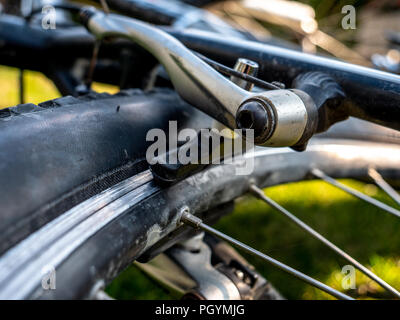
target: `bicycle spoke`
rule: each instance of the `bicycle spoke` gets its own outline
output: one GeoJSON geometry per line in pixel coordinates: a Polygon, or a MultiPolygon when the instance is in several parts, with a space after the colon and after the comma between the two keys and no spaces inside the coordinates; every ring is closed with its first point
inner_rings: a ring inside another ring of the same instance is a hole
{"type": "Polygon", "coordinates": [[[320,170],[318,169],[312,169],[311,172],[313,175],[338,188],[354,196],[371,204],[392,214],[398,217],[400,217],[400,211],[386,204],[375,199],[360,192],[356,190],[346,186],[340,183],[334,179],[328,176],[320,170]]]}
{"type": "Polygon", "coordinates": [[[354,300],[354,299],[324,284],[317,280],[310,277],[303,273],[284,264],[265,254],[213,228],[203,223],[201,219],[191,214],[187,211],[184,211],[181,217],[181,222],[182,222],[194,228],[203,230],[213,235],[230,243],[235,246],[240,248],[245,251],[260,258],[269,263],[280,269],[317,288],[339,299],[348,300],[354,300]]]}
{"type": "Polygon", "coordinates": [[[400,195],[393,189],[373,167],[370,167],[368,171],[369,176],[373,179],[376,184],[384,191],[396,202],[400,205],[400,195]]]}
{"type": "Polygon", "coordinates": [[[256,196],[275,209],[279,212],[283,214],[293,222],[301,228],[320,241],[338,254],[350,263],[354,265],[360,271],[397,297],[400,298],[400,292],[399,292],[360,263],[334,244],[294,215],[264,194],[263,190],[254,185],[250,185],[250,191],[256,196]]]}

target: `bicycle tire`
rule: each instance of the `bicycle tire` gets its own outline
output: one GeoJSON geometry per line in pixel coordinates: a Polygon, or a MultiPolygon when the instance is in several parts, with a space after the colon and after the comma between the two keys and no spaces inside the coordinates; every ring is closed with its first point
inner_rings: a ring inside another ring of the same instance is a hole
{"type": "Polygon", "coordinates": [[[145,151],[150,142],[146,142],[146,133],[153,128],[159,128],[168,132],[168,122],[177,120],[179,128],[189,127],[208,126],[210,122],[209,118],[182,101],[172,90],[158,89],[147,93],[137,90],[126,90],[114,95],[93,93],[76,98],[69,96],[41,103],[37,106],[28,104],[0,110],[0,185],[5,186],[0,193],[0,217],[2,222],[0,226],[0,254],[37,229],[77,204],[119,182],[148,168],[145,158],[145,151]]]}

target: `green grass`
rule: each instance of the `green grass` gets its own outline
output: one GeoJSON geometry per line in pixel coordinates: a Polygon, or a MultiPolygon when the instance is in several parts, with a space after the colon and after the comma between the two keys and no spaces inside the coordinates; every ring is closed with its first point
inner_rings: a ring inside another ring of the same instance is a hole
{"type": "MultiPolygon", "coordinates": [[[[31,71],[24,71],[25,101],[36,104],[46,100],[53,99],[60,96],[59,92],[50,80],[49,80],[43,75],[39,73],[31,71]]],[[[0,108],[12,106],[20,103],[19,98],[19,71],[14,68],[0,66],[0,81],[1,87],[0,104],[0,108]]]]}
{"type": "MultiPolygon", "coordinates": [[[[37,72],[26,70],[24,73],[24,98],[26,103],[30,103],[37,104],[41,102],[60,97],[60,93],[51,81],[42,74],[37,72]]],[[[20,103],[19,96],[19,70],[14,68],[4,66],[0,66],[0,85],[1,89],[0,100],[0,109],[16,105],[20,103]]],[[[94,83],[92,88],[96,91],[101,92],[117,93],[118,88],[114,86],[98,83],[94,83]]]]}
{"type": "MultiPolygon", "coordinates": [[[[266,190],[269,196],[291,211],[333,242],[376,272],[400,290],[400,220],[382,211],[364,203],[345,193],[323,182],[311,181],[274,187],[266,190]]],[[[301,271],[341,290],[341,281],[343,276],[339,270],[348,263],[339,258],[325,247],[262,202],[244,196],[237,204],[235,211],[218,222],[216,228],[244,242],[301,271]]],[[[169,296],[154,283],[142,274],[136,267],[132,266],[127,269],[107,288],[107,292],[116,298],[125,299],[165,299],[169,296]]],[[[289,299],[326,299],[328,296],[279,271],[252,257],[245,255],[247,259],[289,299]]],[[[26,101],[36,103],[60,96],[58,92],[50,81],[40,73],[27,71],[24,78],[26,89],[26,101]]],[[[18,70],[0,66],[0,108],[18,104],[18,70]]],[[[356,295],[363,297],[386,297],[382,290],[367,280],[364,276],[357,274],[357,285],[359,289],[356,295]]],[[[395,205],[389,198],[372,186],[345,179],[346,184],[368,193],[389,204],[395,205]]],[[[118,88],[95,84],[94,88],[98,91],[115,92],[118,88]]]]}

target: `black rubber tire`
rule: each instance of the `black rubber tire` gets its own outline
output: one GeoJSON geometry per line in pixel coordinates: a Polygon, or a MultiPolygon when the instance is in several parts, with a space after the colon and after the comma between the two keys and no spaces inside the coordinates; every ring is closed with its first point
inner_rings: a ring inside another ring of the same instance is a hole
{"type": "Polygon", "coordinates": [[[160,89],[145,94],[139,90],[123,91],[115,95],[93,93],[79,98],[65,97],[42,103],[37,106],[28,103],[11,108],[0,110],[0,184],[2,188],[0,195],[0,254],[60,214],[88,198],[123,180],[148,168],[145,158],[145,151],[151,142],[146,142],[146,133],[153,128],[160,128],[168,132],[168,124],[170,120],[177,120],[179,128],[209,126],[210,119],[192,107],[183,102],[172,90],[160,89]]]}

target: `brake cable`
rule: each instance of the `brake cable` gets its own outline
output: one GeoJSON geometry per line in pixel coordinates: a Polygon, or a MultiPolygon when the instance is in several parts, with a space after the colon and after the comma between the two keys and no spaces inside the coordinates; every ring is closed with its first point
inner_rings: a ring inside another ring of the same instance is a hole
{"type": "Polygon", "coordinates": [[[268,90],[275,90],[284,89],[283,83],[278,86],[277,84],[267,82],[258,78],[239,71],[237,71],[224,65],[217,62],[197,52],[193,51],[196,55],[216,70],[224,74],[229,76],[233,76],[244,80],[253,84],[261,88],[268,90]]]}

